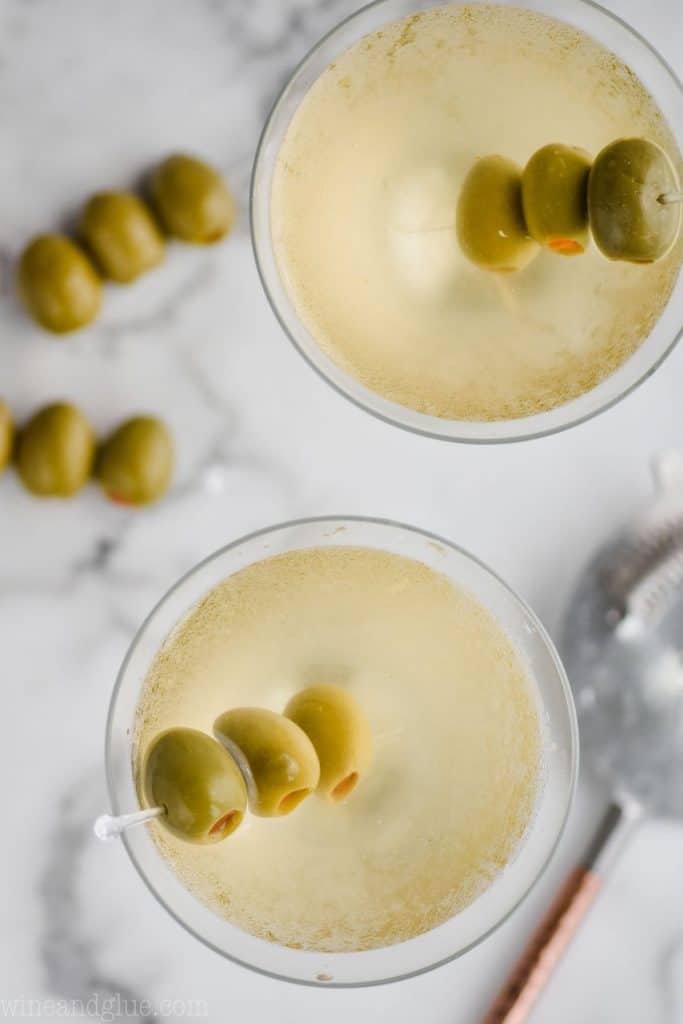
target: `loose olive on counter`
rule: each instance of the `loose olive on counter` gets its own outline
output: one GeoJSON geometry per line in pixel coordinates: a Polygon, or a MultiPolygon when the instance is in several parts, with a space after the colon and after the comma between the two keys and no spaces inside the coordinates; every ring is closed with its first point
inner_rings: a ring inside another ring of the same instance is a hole
{"type": "Polygon", "coordinates": [[[12,417],[8,407],[1,399],[0,401],[0,474],[4,470],[10,461],[12,456],[14,440],[14,426],[12,417]]]}
{"type": "Polygon", "coordinates": [[[122,192],[104,192],[94,195],[86,204],[81,220],[80,228],[81,234],[97,265],[105,277],[120,283],[131,282],[143,273],[158,265],[163,260],[165,244],[162,234],[146,205],[134,194],[122,192]]]}
{"type": "Polygon", "coordinates": [[[523,216],[521,192],[521,172],[515,163],[501,156],[493,155],[478,160],[471,169],[463,183],[457,206],[456,225],[459,242],[467,258],[481,268],[493,271],[508,272],[522,269],[538,251],[537,243],[529,236],[523,216]]]}
{"type": "Polygon", "coordinates": [[[157,500],[168,488],[173,473],[174,455],[172,437],[163,422],[152,416],[138,416],[123,423],[103,444],[98,454],[95,473],[105,492],[111,500],[122,504],[143,505],[157,500]]]}
{"type": "Polygon", "coordinates": [[[151,181],[151,196],[159,218],[168,232],[184,241],[207,244],[220,240],[231,230],[235,217],[235,202],[225,182],[218,172],[199,159],[185,154],[176,154],[167,158],[156,168],[151,181]]]}
{"type": "Polygon", "coordinates": [[[319,792],[333,802],[338,802],[349,796],[367,770],[372,759],[373,742],[371,730],[356,699],[346,689],[331,685],[314,685],[300,692],[291,699],[284,712],[285,716],[295,722],[307,735],[315,748],[320,765],[319,792]]]}
{"type": "Polygon", "coordinates": [[[524,217],[529,234],[541,245],[560,255],[583,254],[589,241],[587,191],[591,160],[590,155],[580,148],[557,144],[549,144],[534,152],[522,174],[522,201],[524,217]]]}
{"type": "Polygon", "coordinates": [[[28,310],[40,325],[55,333],[66,333],[87,325],[97,316],[101,303],[101,281],[95,269],[83,251],[70,239],[62,235],[48,234],[34,239],[23,252],[19,261],[18,274],[19,291],[28,310]]]}
{"type": "Polygon", "coordinates": [[[315,749],[307,736],[292,720],[268,710],[255,708],[240,708],[223,713],[214,724],[214,736],[229,749],[236,747],[246,760],[254,785],[254,794],[250,793],[251,809],[254,814],[266,817],[286,815],[295,809],[318,785],[320,769],[315,749]]]}
{"type": "Polygon", "coordinates": [[[66,403],[57,403],[40,410],[19,432],[16,454],[16,468],[25,487],[35,495],[47,497],[69,497],[82,488],[91,476],[95,452],[95,435],[89,422],[77,408],[66,403]]]}
{"type": "Polygon", "coordinates": [[[588,187],[588,206],[591,230],[597,247],[608,259],[640,263],[650,263],[664,256],[672,247],[679,231],[681,215],[680,204],[662,204],[660,196],[678,191],[678,179],[670,159],[661,147],[645,138],[623,138],[609,144],[596,157],[590,173],[588,187]]]}
{"type": "Polygon", "coordinates": [[[234,760],[226,750],[211,737],[197,730],[186,728],[173,728],[162,733],[154,739],[146,755],[143,773],[144,796],[149,806],[164,806],[166,813],[158,820],[175,835],[189,841],[206,844],[218,842],[233,833],[242,821],[248,803],[244,780],[234,760]]]}

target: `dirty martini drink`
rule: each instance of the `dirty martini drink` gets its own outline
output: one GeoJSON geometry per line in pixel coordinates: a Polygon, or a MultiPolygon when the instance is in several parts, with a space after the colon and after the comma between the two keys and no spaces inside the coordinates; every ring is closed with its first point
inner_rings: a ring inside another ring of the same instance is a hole
{"type": "MultiPolygon", "coordinates": [[[[250,565],[215,588],[175,629],[152,664],[138,706],[135,728],[138,783],[144,790],[147,759],[158,737],[180,727],[205,733],[213,751],[227,734],[243,749],[255,772],[259,793],[252,793],[239,827],[214,843],[226,822],[226,808],[218,807],[202,842],[190,841],[181,828],[172,833],[163,817],[152,826],[160,850],[187,888],[214,911],[254,935],[291,947],[329,952],[365,950],[410,939],[460,912],[487,889],[515,853],[529,825],[540,786],[541,746],[538,693],[525,662],[491,614],[470,596],[424,564],[384,551],[342,546],[291,552],[250,565]],[[349,742],[348,719],[335,719],[322,747],[313,735],[320,758],[320,774],[297,782],[297,763],[308,773],[307,755],[297,737],[270,731],[283,711],[311,734],[311,718],[296,711],[301,695],[313,692],[313,714],[319,714],[327,692],[352,701],[364,732],[353,763],[327,784],[325,759],[330,746],[349,742]],[[278,787],[276,802],[269,799],[274,774],[264,783],[263,757],[292,764],[288,793],[278,787]],[[250,720],[257,726],[257,746],[242,726],[250,720]]],[[[196,775],[205,770],[203,757],[193,753],[196,775]]]]}
{"type": "MultiPolygon", "coordinates": [[[[645,139],[665,153],[664,182],[676,190],[681,158],[657,103],[632,71],[601,44],[575,28],[538,13],[506,6],[451,4],[420,12],[381,27],[342,52],[311,86],[291,118],[276,156],[270,196],[270,229],[275,262],[287,298],[313,342],[336,367],[384,400],[441,420],[502,421],[544,413],[589,391],[619,368],[640,346],[665,308],[681,265],[682,244],[676,240],[679,210],[669,207],[665,241],[649,263],[596,243],[588,224],[587,195],[590,166],[607,144],[623,137],[645,139]],[[491,228],[504,247],[511,233],[527,236],[522,259],[475,258],[479,240],[470,236],[497,208],[497,197],[483,189],[473,222],[458,208],[468,176],[479,160],[492,157],[504,162],[494,166],[509,207],[491,228]],[[549,237],[544,230],[544,210],[556,211],[565,199],[558,185],[576,190],[569,203],[582,223],[566,237],[549,237]],[[565,148],[531,183],[529,206],[521,204],[521,175],[534,154],[551,143],[565,148]],[[579,160],[575,179],[562,160],[579,160]]],[[[634,218],[626,231],[643,238],[641,188],[648,170],[625,163],[634,218]]]]}
{"type": "Polygon", "coordinates": [[[550,641],[533,613],[487,567],[448,541],[400,524],[363,518],[321,518],[282,524],[251,535],[215,553],[176,584],[149,616],[132,644],[115,687],[107,727],[107,772],[114,815],[97,819],[97,835],[124,834],[126,849],[152,894],[192,933],[226,957],[278,977],[315,984],[342,986],[383,982],[429,969],[469,949],[505,919],[541,875],[564,827],[576,779],[577,731],[569,684],[550,641]]]}

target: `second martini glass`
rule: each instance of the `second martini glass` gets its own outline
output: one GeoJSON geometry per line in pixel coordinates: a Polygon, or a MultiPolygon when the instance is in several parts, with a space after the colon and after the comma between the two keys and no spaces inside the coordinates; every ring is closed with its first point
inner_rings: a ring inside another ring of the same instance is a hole
{"type": "MultiPolygon", "coordinates": [[[[552,433],[579,423],[608,408],[652,374],[677,341],[683,322],[683,279],[679,278],[662,310],[653,310],[655,320],[644,329],[644,338],[625,359],[608,373],[574,389],[575,396],[542,411],[508,416],[502,412],[490,418],[448,418],[445,414],[434,415],[392,398],[371,383],[374,374],[381,373],[381,359],[367,371],[365,384],[314,337],[310,323],[304,321],[281,267],[273,234],[273,188],[278,172],[278,160],[290,128],[323,73],[359,41],[396,20],[440,7],[468,11],[485,10],[476,3],[460,9],[459,5],[436,4],[431,0],[377,0],[346,20],[324,38],[303,60],[281,93],[266,124],[256,158],[252,186],[252,234],[258,269],[268,298],[287,335],[307,361],[333,387],[367,411],[405,429],[448,440],[483,443],[521,440],[552,433]]],[[[611,53],[640,80],[664,118],[673,138],[683,138],[683,90],[676,76],[654,49],[628,25],[588,0],[507,0],[497,8],[513,7],[551,16],[579,31],[582,38],[599,43],[607,61],[611,53]]],[[[577,284],[571,284],[578,262],[589,257],[560,257],[543,255],[544,267],[530,268],[540,291],[547,295],[548,272],[566,275],[566,294],[577,295],[577,284]]],[[[538,138],[536,145],[554,142],[588,145],[592,129],[579,124],[581,114],[572,109],[569,123],[550,117],[547,129],[555,138],[538,138]]],[[[326,245],[321,231],[316,238],[313,232],[308,248],[316,261],[331,260],[334,267],[343,268],[333,245],[326,245]]],[[[571,352],[570,363],[583,345],[570,323],[570,307],[562,308],[567,317],[559,354],[571,352]]],[[[517,112],[517,124],[532,124],[539,118],[544,99],[538,95],[517,112]]],[[[523,162],[531,153],[514,154],[515,134],[511,127],[506,138],[487,139],[485,143],[523,162]]],[[[359,339],[365,331],[370,345],[373,333],[388,330],[381,315],[364,322],[354,343],[356,355],[363,346],[359,339]]],[[[311,183],[313,190],[322,192],[328,204],[340,201],[332,183],[320,181],[311,183]]],[[[482,138],[462,141],[463,152],[481,155],[482,138]]],[[[602,92],[585,98],[586,118],[590,120],[592,106],[600,107],[602,92]]],[[[474,283],[473,287],[486,288],[493,278],[506,278],[503,288],[512,295],[511,275],[488,275],[488,284],[474,283]]],[[[471,104],[476,98],[476,78],[469,96],[454,96],[454,104],[471,104]]],[[[613,86],[624,97],[628,95],[628,70],[613,86]]],[[[577,321],[576,331],[609,331],[609,325],[593,328],[577,321]]],[[[565,68],[567,92],[574,89],[572,64],[565,68]]],[[[620,132],[640,133],[629,127],[629,119],[620,121],[620,132]]],[[[419,359],[430,361],[430,346],[421,347],[419,359]]],[[[495,343],[501,352],[511,340],[500,336],[495,343]]],[[[430,312],[427,308],[423,336],[430,332],[430,312]]],[[[593,139],[599,147],[606,142],[598,130],[593,139]]],[[[351,136],[347,136],[350,147],[363,144],[351,136]]],[[[416,271],[423,274],[424,264],[420,255],[416,271]]],[[[390,353],[393,342],[382,339],[382,344],[390,353]]],[[[579,372],[588,378],[592,373],[586,365],[579,372]]],[[[383,307],[387,312],[392,301],[390,292],[383,307]]],[[[523,333],[515,341],[515,346],[525,345],[523,333]]],[[[487,106],[481,110],[482,122],[489,116],[487,106]]],[[[412,123],[406,126],[406,139],[415,128],[412,123]]],[[[399,362],[389,374],[402,373],[399,362]]],[[[503,319],[492,330],[505,330],[503,319]]],[[[382,135],[381,117],[374,128],[382,135]]],[[[544,339],[540,335],[536,342],[542,351],[544,339]]],[[[351,293],[343,295],[346,309],[351,293]]],[[[609,90],[607,80],[598,89],[609,90]]],[[[599,266],[594,251],[590,258],[599,266]]],[[[614,298],[615,316],[619,302],[614,298]]],[[[478,370],[479,379],[487,374],[478,370]]],[[[508,371],[500,369],[503,379],[508,371]]],[[[453,353],[446,351],[448,361],[453,353]]]]}

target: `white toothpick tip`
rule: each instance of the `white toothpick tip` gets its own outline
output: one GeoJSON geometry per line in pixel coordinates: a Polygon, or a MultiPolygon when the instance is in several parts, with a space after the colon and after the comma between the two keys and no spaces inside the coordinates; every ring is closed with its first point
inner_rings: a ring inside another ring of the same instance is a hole
{"type": "Polygon", "coordinates": [[[141,824],[165,814],[165,807],[157,807],[118,816],[113,816],[105,814],[97,818],[93,826],[93,832],[100,841],[109,841],[119,838],[123,831],[141,824]]]}
{"type": "Polygon", "coordinates": [[[683,192],[672,192],[668,193],[664,193],[658,197],[658,202],[664,205],[679,203],[683,203],[683,192]]]}

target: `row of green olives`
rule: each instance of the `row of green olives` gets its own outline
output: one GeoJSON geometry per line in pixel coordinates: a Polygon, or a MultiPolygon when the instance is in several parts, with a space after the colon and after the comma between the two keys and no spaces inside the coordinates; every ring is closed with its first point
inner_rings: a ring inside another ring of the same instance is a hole
{"type": "Polygon", "coordinates": [[[160,163],[152,174],[149,189],[151,209],[135,194],[128,192],[104,192],[94,195],[85,206],[78,227],[80,244],[64,235],[46,234],[32,240],[21,255],[18,270],[19,291],[28,310],[41,326],[55,333],[67,333],[87,325],[99,314],[102,298],[101,277],[120,283],[131,282],[163,261],[165,247],[164,232],[186,242],[210,244],[222,238],[231,230],[235,217],[235,204],[227,185],[216,170],[193,156],[175,154],[160,163]]]}
{"type": "Polygon", "coordinates": [[[20,431],[16,431],[8,407],[0,400],[0,471],[13,459],[21,481],[30,492],[41,497],[70,497],[79,491],[94,474],[110,499],[123,504],[140,505],[153,502],[163,494],[169,485],[173,468],[173,444],[168,430],[160,420],[147,416],[138,416],[124,422],[98,448],[94,430],[79,408],[67,403],[54,403],[37,412],[20,431]]]}
{"type": "Polygon", "coordinates": [[[476,162],[464,181],[457,208],[457,234],[464,253],[474,264],[491,271],[506,272],[522,269],[542,246],[560,255],[583,254],[589,242],[589,227],[598,250],[609,259],[648,264],[666,255],[675,242],[680,226],[681,213],[678,204],[666,204],[661,197],[678,192],[678,180],[672,163],[661,147],[647,139],[619,139],[603,148],[594,161],[583,149],[559,144],[548,144],[534,153],[523,170],[502,156],[488,156],[476,162]]]}
{"type": "Polygon", "coordinates": [[[344,688],[321,684],[301,691],[289,702],[283,715],[261,708],[237,708],[220,715],[213,727],[215,739],[195,730],[180,728],[166,730],[154,739],[146,755],[143,776],[144,799],[151,806],[161,806],[166,810],[161,822],[174,834],[190,841],[212,843],[229,835],[239,825],[248,802],[253,814],[264,817],[281,817],[289,814],[314,790],[335,804],[347,798],[369,766],[372,756],[372,734],[357,702],[344,688]]]}

